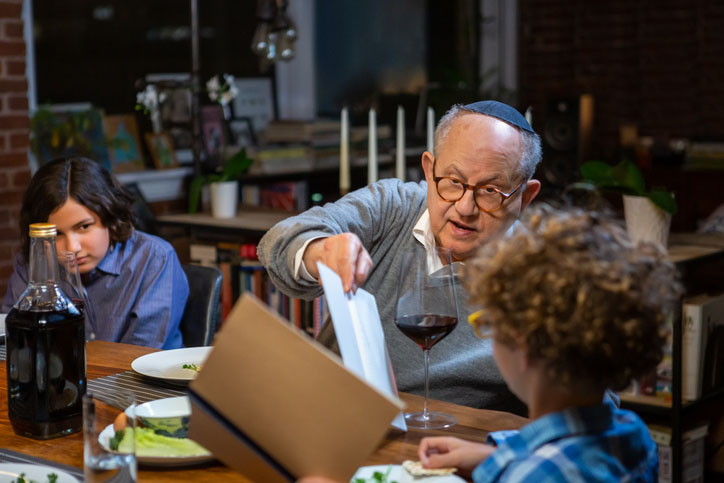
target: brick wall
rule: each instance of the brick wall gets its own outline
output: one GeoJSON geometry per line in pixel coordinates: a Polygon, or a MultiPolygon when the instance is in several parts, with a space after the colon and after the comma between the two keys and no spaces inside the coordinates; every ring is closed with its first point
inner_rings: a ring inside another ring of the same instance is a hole
{"type": "Polygon", "coordinates": [[[23,0],[0,0],[0,297],[4,296],[9,278],[12,272],[12,259],[19,246],[18,218],[22,196],[30,178],[27,156],[29,141],[29,125],[26,70],[26,49],[23,35],[24,27],[21,15],[23,0]]]}
{"type": "MultiPolygon", "coordinates": [[[[545,139],[548,111],[558,99],[576,98],[582,94],[592,94],[595,106],[591,141],[583,161],[593,159],[615,162],[622,158],[618,128],[623,124],[636,124],[639,136],[652,137],[658,145],[664,146],[673,138],[724,141],[724,3],[720,0],[669,0],[649,1],[611,0],[520,0],[520,106],[533,105],[534,127],[545,139]]],[[[669,168],[661,163],[646,173],[649,182],[658,182],[675,191],[680,208],[671,225],[674,230],[695,230],[698,222],[724,201],[724,189],[705,190],[695,179],[686,180],[680,167],[669,168]],[[685,185],[696,183],[698,190],[686,190],[685,185]]],[[[717,187],[724,181],[724,170],[708,172],[701,176],[717,187]]],[[[570,176],[578,177],[578,158],[562,164],[570,176]]],[[[545,157],[540,170],[545,173],[545,165],[553,156],[545,157]]],[[[544,177],[544,192],[550,184],[544,177]]]]}
{"type": "Polygon", "coordinates": [[[521,75],[521,104],[534,106],[534,122],[545,120],[547,101],[562,96],[574,96],[586,93],[593,94],[595,101],[595,123],[594,152],[603,157],[615,156],[618,145],[618,130],[621,123],[638,124],[640,135],[661,138],[724,138],[724,39],[724,3],[719,0],[671,0],[649,1],[611,0],[603,2],[588,0],[520,0],[521,75]]]}

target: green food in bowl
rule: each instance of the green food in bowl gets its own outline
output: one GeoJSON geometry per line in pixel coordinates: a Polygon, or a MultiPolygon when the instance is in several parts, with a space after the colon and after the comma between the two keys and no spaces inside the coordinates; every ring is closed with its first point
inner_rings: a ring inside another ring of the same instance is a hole
{"type": "Polygon", "coordinates": [[[191,410],[189,399],[185,396],[180,396],[171,398],[162,399],[142,404],[136,408],[136,417],[141,426],[150,430],[159,435],[177,438],[187,438],[190,420],[191,410]]]}

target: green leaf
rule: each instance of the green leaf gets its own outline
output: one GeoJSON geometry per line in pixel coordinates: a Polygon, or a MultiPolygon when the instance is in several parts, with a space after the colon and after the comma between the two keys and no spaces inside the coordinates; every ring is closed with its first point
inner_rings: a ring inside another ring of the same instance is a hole
{"type": "Polygon", "coordinates": [[[581,165],[581,174],[584,180],[588,181],[598,187],[613,186],[616,184],[612,173],[612,167],[606,163],[598,161],[590,161],[581,165]]]}
{"type": "Polygon", "coordinates": [[[222,177],[224,181],[229,181],[238,179],[251,165],[253,162],[252,158],[247,157],[245,149],[241,149],[226,161],[222,173],[222,177]]]}
{"type": "Polygon", "coordinates": [[[612,174],[617,183],[618,186],[633,191],[635,195],[643,196],[645,192],[645,181],[643,175],[636,165],[628,161],[623,161],[612,168],[612,174]]]}
{"type": "Polygon", "coordinates": [[[198,176],[193,179],[190,185],[189,190],[189,213],[193,214],[197,212],[200,200],[202,187],[207,182],[205,176],[198,176]]]}
{"type": "Polygon", "coordinates": [[[674,195],[670,192],[663,190],[653,190],[646,195],[654,204],[672,215],[676,213],[677,209],[677,204],[674,195]]]}

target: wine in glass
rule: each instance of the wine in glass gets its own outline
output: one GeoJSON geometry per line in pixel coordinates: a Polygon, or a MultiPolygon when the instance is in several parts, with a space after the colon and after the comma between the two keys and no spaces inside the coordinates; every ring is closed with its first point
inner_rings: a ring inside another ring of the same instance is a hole
{"type": "Polygon", "coordinates": [[[424,373],[425,397],[423,411],[404,414],[409,427],[428,429],[449,427],[457,423],[456,418],[451,415],[439,412],[429,412],[428,407],[429,379],[429,364],[430,350],[457,326],[458,314],[455,279],[450,250],[435,248],[433,256],[429,256],[425,250],[421,248],[404,253],[402,263],[395,323],[402,332],[420,346],[424,355],[424,373]]]}

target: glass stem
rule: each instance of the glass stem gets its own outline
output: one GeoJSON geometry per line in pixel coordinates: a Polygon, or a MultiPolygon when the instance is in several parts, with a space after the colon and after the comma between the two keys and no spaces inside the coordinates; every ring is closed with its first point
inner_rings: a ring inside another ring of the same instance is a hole
{"type": "Polygon", "coordinates": [[[426,422],[429,420],[428,406],[429,384],[429,349],[423,349],[424,357],[424,367],[425,371],[424,374],[425,388],[424,395],[423,418],[426,422]]]}

